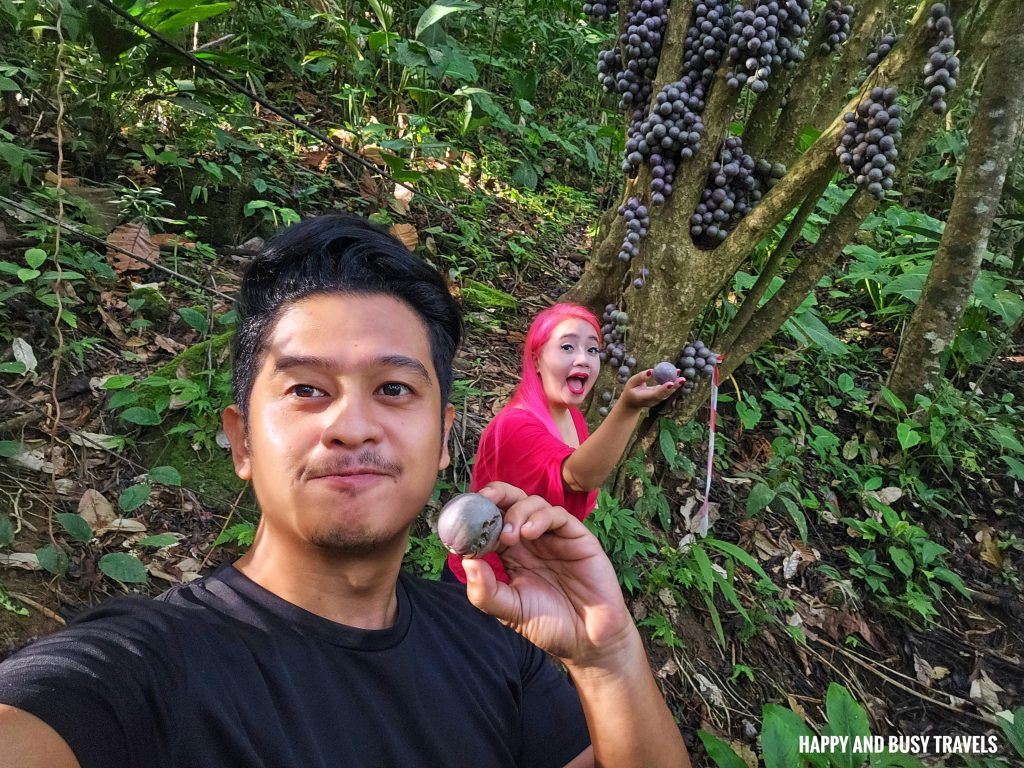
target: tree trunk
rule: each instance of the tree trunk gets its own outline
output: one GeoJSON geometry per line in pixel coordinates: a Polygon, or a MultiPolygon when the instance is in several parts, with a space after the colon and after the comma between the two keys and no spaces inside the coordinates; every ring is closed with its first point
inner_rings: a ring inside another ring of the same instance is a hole
{"type": "Polygon", "coordinates": [[[905,332],[888,383],[889,388],[908,403],[917,394],[931,391],[942,372],[943,354],[955,339],[986,249],[993,221],[997,213],[1008,166],[1019,130],[1024,98],[1024,3],[1007,3],[989,38],[999,41],[992,49],[977,110],[972,124],[968,147],[945,229],[919,300],[905,332]]]}

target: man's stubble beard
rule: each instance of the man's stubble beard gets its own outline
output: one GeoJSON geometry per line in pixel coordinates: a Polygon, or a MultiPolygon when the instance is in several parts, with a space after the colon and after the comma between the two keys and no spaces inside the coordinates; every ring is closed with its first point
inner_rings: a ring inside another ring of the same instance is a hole
{"type": "Polygon", "coordinates": [[[394,545],[397,539],[406,539],[411,526],[406,526],[399,531],[390,535],[383,531],[365,530],[346,530],[335,528],[326,528],[313,531],[310,537],[310,541],[313,545],[329,551],[334,554],[344,555],[367,556],[380,553],[382,549],[387,549],[394,545]]]}

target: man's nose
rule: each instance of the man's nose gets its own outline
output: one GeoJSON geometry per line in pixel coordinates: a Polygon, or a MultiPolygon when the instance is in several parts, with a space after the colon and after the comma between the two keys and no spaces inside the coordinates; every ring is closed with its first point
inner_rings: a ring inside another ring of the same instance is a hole
{"type": "Polygon", "coordinates": [[[382,431],[379,421],[376,417],[372,397],[360,395],[356,392],[346,392],[341,395],[326,412],[326,420],[321,441],[326,445],[342,444],[348,446],[357,446],[369,442],[375,442],[380,438],[382,431]]]}

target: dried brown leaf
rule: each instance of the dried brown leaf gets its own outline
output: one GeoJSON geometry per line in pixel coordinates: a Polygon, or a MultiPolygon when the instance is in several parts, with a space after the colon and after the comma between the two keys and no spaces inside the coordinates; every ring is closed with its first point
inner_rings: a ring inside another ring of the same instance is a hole
{"type": "Polygon", "coordinates": [[[413,197],[413,193],[411,189],[403,185],[395,184],[392,194],[393,198],[390,203],[392,208],[401,215],[407,214],[413,197]]]}
{"type": "Polygon", "coordinates": [[[153,244],[148,228],[140,222],[121,225],[115,228],[107,237],[107,242],[110,247],[107,251],[107,260],[118,273],[129,271],[148,269],[150,265],[138,259],[143,258],[156,263],[159,259],[159,248],[153,244]]]}
{"type": "Polygon", "coordinates": [[[77,512],[90,526],[94,531],[105,528],[117,517],[112,505],[99,491],[89,488],[83,494],[79,501],[77,512]]]}
{"type": "Polygon", "coordinates": [[[399,223],[391,226],[390,233],[398,239],[410,250],[414,250],[418,243],[418,233],[415,227],[411,224],[399,223]]]}
{"type": "Polygon", "coordinates": [[[127,341],[128,337],[125,333],[121,324],[101,306],[96,307],[98,313],[103,320],[105,324],[115,338],[122,343],[127,341]]]}
{"type": "Polygon", "coordinates": [[[1001,569],[1003,564],[1003,559],[1002,552],[992,537],[992,529],[987,527],[979,531],[975,538],[979,542],[980,548],[979,556],[982,561],[987,563],[997,569],[1001,569]]]}
{"type": "Polygon", "coordinates": [[[368,169],[364,169],[358,184],[358,189],[361,196],[365,199],[372,202],[379,202],[381,196],[381,192],[378,184],[371,174],[368,169]]]}

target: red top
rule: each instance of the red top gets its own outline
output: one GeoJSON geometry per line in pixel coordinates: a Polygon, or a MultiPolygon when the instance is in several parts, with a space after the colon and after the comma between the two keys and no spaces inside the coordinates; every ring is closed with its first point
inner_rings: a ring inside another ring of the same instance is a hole
{"type": "MultiPolygon", "coordinates": [[[[596,505],[597,491],[585,492],[575,491],[568,487],[561,476],[564,460],[576,450],[551,432],[536,416],[523,408],[511,407],[501,411],[485,429],[481,436],[471,478],[470,490],[475,492],[492,481],[502,481],[520,488],[528,494],[542,497],[551,505],[564,507],[568,512],[581,520],[590,514],[596,505]]],[[[582,412],[570,406],[570,411],[580,444],[590,435],[582,412]]],[[[508,582],[508,577],[497,554],[490,553],[481,558],[490,564],[499,581],[508,582]]],[[[467,582],[460,556],[449,554],[448,563],[451,570],[462,583],[467,582]]]]}

